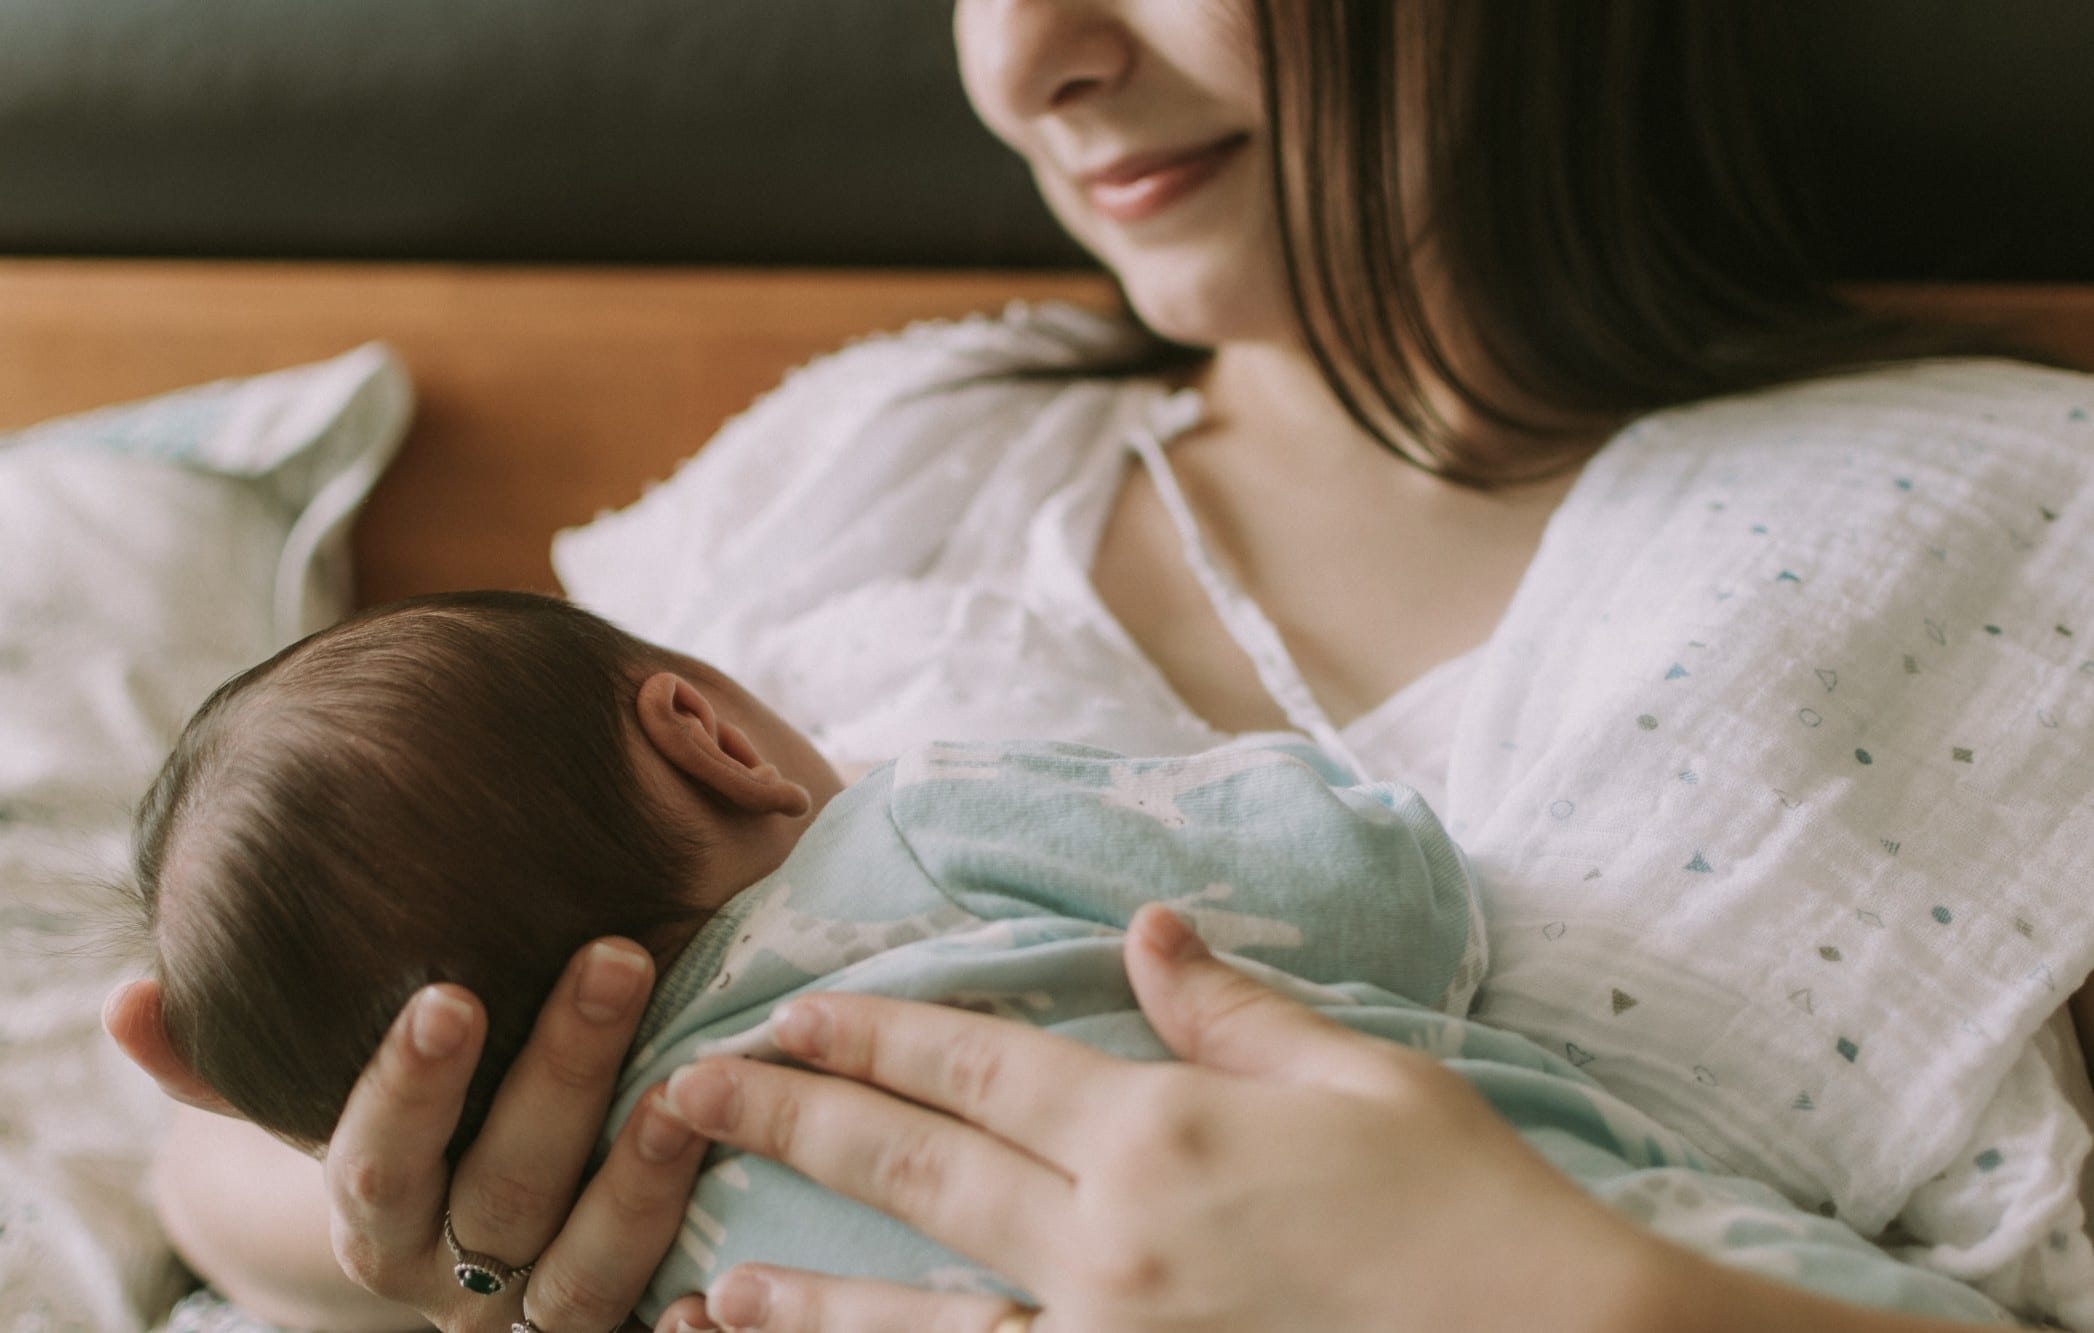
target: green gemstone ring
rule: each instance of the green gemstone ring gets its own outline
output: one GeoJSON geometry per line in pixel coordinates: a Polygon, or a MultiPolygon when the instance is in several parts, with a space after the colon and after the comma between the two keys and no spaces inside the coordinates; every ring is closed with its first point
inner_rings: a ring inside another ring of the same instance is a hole
{"type": "Polygon", "coordinates": [[[464,1248],[457,1239],[450,1214],[447,1209],[443,1218],[443,1238],[455,1261],[454,1275],[461,1288],[478,1295],[491,1296],[526,1278],[534,1265],[528,1263],[518,1267],[512,1267],[491,1256],[464,1248]]]}

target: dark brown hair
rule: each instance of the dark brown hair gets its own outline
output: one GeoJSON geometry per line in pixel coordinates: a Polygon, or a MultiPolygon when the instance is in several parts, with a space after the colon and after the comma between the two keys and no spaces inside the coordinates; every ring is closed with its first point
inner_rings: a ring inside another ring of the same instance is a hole
{"type": "Polygon", "coordinates": [[[1483,486],[1555,470],[1589,452],[1595,428],[1670,405],[1909,358],[1976,354],[2047,360],[1997,330],[1867,315],[1842,302],[1828,285],[1793,161],[1805,149],[1778,6],[1753,0],[1255,0],[1278,201],[1293,301],[1309,347],[1350,415],[1410,461],[1459,481],[1483,486]],[[1456,302],[1460,345],[1506,391],[1493,397],[1455,369],[1446,330],[1428,325],[1420,281],[1428,278],[1456,302]],[[1487,430],[1463,432],[1430,409],[1420,384],[1443,381],[1487,430]],[[1419,185],[1428,216],[1408,216],[1402,184],[1408,173],[1419,185]]]}
{"type": "Polygon", "coordinates": [[[441,980],[467,986],[487,1007],[489,1034],[451,1151],[471,1141],[497,1085],[570,956],[592,937],[618,933],[647,943],[668,925],[700,916],[690,898],[702,850],[672,832],[640,785],[628,747],[637,686],[663,655],[577,607],[531,594],[469,593],[420,598],[372,610],[301,642],[221,686],[195,714],[142,804],[135,829],[134,868],[151,935],[170,1044],[196,1074],[254,1122],[306,1147],[325,1143],[352,1086],[401,1006],[418,987],[441,980]]]}

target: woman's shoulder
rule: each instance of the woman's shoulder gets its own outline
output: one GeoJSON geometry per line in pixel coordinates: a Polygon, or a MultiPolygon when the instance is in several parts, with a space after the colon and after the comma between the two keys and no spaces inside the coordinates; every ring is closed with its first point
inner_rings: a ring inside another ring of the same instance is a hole
{"type": "Polygon", "coordinates": [[[2072,427],[2094,428],[2094,375],[2042,363],[1998,357],[1925,358],[1861,367],[1680,405],[1651,414],[1636,424],[1640,428],[1689,428],[1716,431],[1831,420],[1850,424],[1895,419],[1908,423],[1930,420],[1943,425],[1965,420],[1990,425],[2010,424],[2040,431],[2069,433],[2072,427]]]}
{"type": "MultiPolygon", "coordinates": [[[[1158,344],[1128,320],[1061,303],[1013,303],[999,313],[915,323],[897,332],[866,336],[797,368],[633,504],[558,535],[553,562],[569,594],[638,633],[659,632],[680,608],[697,606],[729,576],[775,588],[792,582],[792,569],[850,544],[844,538],[876,516],[889,544],[936,540],[995,487],[1050,487],[1086,453],[1125,396],[1151,385],[1139,370],[1158,344]]],[[[919,559],[923,553],[894,546],[894,559],[919,559]]]]}
{"type": "Polygon", "coordinates": [[[1679,470],[1725,474],[1817,459],[1875,456],[1885,462],[1934,459],[1977,480],[1995,467],[2005,473],[2045,472],[2064,478],[2094,471],[2094,375],[2034,362],[1992,357],[1928,358],[1859,368],[1679,405],[1648,414],[1632,423],[1604,448],[1591,471],[1645,484],[1679,470]]]}
{"type": "Polygon", "coordinates": [[[940,388],[1000,383],[1015,387],[1035,378],[1130,372],[1155,355],[1158,344],[1152,336],[1124,317],[1059,301],[1011,301],[998,311],[914,321],[902,328],[863,335],[786,373],[777,386],[724,426],[722,436],[753,420],[832,405],[838,391],[864,390],[873,399],[905,397],[940,388]]]}

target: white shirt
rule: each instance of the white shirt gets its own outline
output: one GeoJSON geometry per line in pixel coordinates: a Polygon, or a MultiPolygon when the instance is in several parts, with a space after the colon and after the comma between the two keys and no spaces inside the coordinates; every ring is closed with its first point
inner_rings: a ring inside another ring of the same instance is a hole
{"type": "Polygon", "coordinates": [[[1168,444],[1201,419],[1201,397],[1145,376],[998,377],[1021,369],[1076,370],[1127,352],[1125,326],[1064,307],[1015,308],[1002,319],[917,327],[895,337],[859,343],[798,371],[636,505],[560,536],[554,558],[569,593],[638,635],[714,662],[772,705],[848,773],[930,740],[1061,739],[1132,753],[1189,753],[1231,739],[1188,707],[1101,601],[1089,573],[1107,519],[1132,467],[1148,466],[1179,530],[1185,557],[1294,727],[1366,778],[1406,782],[1437,806],[1444,794],[1451,731],[1475,652],[1440,665],[1340,730],[1322,713],[1270,621],[1213,561],[1167,462],[1168,444]]]}

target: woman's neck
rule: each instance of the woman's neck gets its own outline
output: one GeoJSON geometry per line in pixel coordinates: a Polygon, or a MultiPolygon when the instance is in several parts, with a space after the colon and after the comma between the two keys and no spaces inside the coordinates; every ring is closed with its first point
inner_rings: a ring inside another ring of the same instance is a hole
{"type": "MultiPolygon", "coordinates": [[[[1346,410],[1305,345],[1295,341],[1245,342],[1223,344],[1187,380],[1204,395],[1208,411],[1206,429],[1199,434],[1209,442],[1233,441],[1300,475],[1356,470],[1365,462],[1397,464],[1389,443],[1365,428],[1346,410]]],[[[1581,460],[1621,427],[1620,419],[1594,420],[1578,441],[1549,441],[1549,452],[1566,460],[1564,466],[1525,484],[1516,483],[1504,488],[1560,495],[1579,469],[1567,460],[1581,460]]],[[[1428,411],[1444,419],[1455,434],[1471,443],[1486,443],[1469,437],[1484,428],[1456,394],[1441,383],[1429,380],[1423,386],[1428,411]]],[[[1398,469],[1426,496],[1469,489],[1425,468],[1402,466],[1398,469]]],[[[1415,459],[1428,458],[1429,451],[1421,446],[1401,449],[1415,459]]],[[[1500,437],[1516,449],[1533,437],[1500,437]]]]}
{"type": "Polygon", "coordinates": [[[1224,343],[1196,372],[1192,383],[1204,394],[1211,422],[1228,436],[1250,440],[1286,441],[1285,454],[1295,463],[1306,463],[1302,450],[1315,450],[1336,457],[1357,458],[1362,445],[1381,451],[1383,444],[1353,419],[1332,391],[1307,349],[1296,343],[1266,342],[1224,343]]]}

